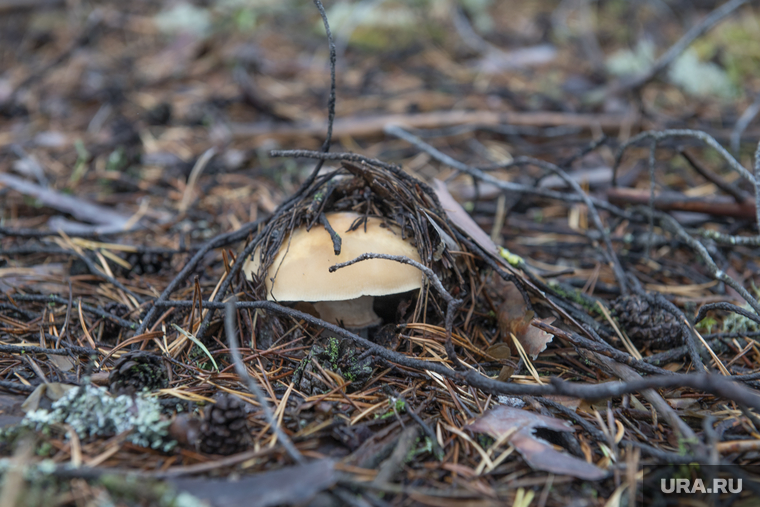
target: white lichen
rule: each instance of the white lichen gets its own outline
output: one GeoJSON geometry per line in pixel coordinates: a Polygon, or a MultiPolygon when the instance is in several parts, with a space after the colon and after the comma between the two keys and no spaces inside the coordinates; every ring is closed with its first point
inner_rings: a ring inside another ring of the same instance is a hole
{"type": "Polygon", "coordinates": [[[168,437],[169,421],[161,418],[161,408],[157,399],[147,397],[141,394],[133,398],[128,395],[110,396],[106,389],[91,385],[70,390],[70,391],[52,405],[51,410],[39,409],[28,413],[21,423],[38,431],[55,424],[65,424],[71,427],[81,439],[96,436],[110,436],[130,431],[127,440],[137,445],[165,451],[171,450],[177,443],[168,437]]]}
{"type": "Polygon", "coordinates": [[[514,408],[521,408],[525,406],[525,402],[521,399],[513,396],[502,395],[498,395],[498,400],[499,404],[514,408]]]}

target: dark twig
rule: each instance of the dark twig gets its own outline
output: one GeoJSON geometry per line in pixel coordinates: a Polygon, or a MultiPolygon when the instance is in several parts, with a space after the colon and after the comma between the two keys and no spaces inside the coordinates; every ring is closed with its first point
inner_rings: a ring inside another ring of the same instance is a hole
{"type": "MultiPolygon", "coordinates": [[[[495,380],[484,376],[476,371],[457,372],[439,363],[416,359],[385,348],[336,325],[331,324],[309,314],[283,306],[272,301],[236,302],[238,308],[260,309],[283,315],[321,327],[330,333],[349,339],[380,357],[405,367],[424,371],[428,370],[453,380],[463,382],[489,393],[540,396],[558,394],[587,399],[601,399],[639,392],[644,389],[686,387],[716,395],[743,404],[760,411],[760,397],[753,391],[737,382],[741,377],[727,377],[709,374],[678,374],[653,376],[631,382],[610,382],[598,384],[569,383],[553,377],[550,384],[539,385],[517,384],[495,380]]],[[[159,307],[178,307],[189,308],[194,302],[188,301],[165,301],[155,304],[159,307]]],[[[224,308],[225,303],[203,301],[204,308],[224,308]]]]}
{"type": "Polygon", "coordinates": [[[38,317],[33,313],[20,308],[10,303],[4,303],[0,302],[0,310],[6,310],[10,311],[15,312],[25,317],[27,320],[32,320],[38,317]]]}
{"type": "Polygon", "coordinates": [[[407,412],[414,421],[418,424],[430,441],[434,455],[437,459],[442,460],[444,456],[444,452],[438,443],[435,433],[431,427],[423,421],[421,417],[416,412],[414,409],[402,395],[400,398],[404,403],[407,412]]]}
{"type": "Polygon", "coordinates": [[[27,385],[15,382],[0,380],[0,387],[7,390],[25,393],[30,393],[35,390],[35,386],[27,386],[27,385]]]}
{"type": "Polygon", "coordinates": [[[235,307],[235,297],[234,296],[227,301],[225,308],[225,326],[226,334],[236,371],[248,388],[255,396],[258,401],[263,412],[266,420],[277,437],[293,460],[300,464],[304,464],[305,460],[279,425],[277,419],[272,411],[266,398],[265,394],[256,381],[253,380],[244,364],[238,348],[236,324],[235,319],[236,308],[235,307]]]}
{"type": "Polygon", "coordinates": [[[707,312],[714,310],[726,311],[736,313],[757,323],[760,324],[760,316],[757,314],[727,302],[720,302],[716,303],[704,304],[699,310],[695,319],[695,323],[702,321],[706,316],[707,312]]]}
{"type": "MultiPolygon", "coordinates": [[[[685,129],[670,129],[672,130],[654,131],[645,131],[633,137],[621,146],[618,150],[613,168],[612,183],[613,187],[617,186],[617,173],[624,153],[627,148],[636,144],[645,139],[651,139],[653,143],[658,144],[665,139],[672,137],[691,137],[696,139],[716,150],[732,169],[736,171],[747,180],[753,183],[756,193],[756,205],[760,200],[760,193],[758,190],[759,180],[743,166],[711,136],[702,131],[685,129]]],[[[756,216],[758,224],[760,224],[760,206],[756,206],[756,216]]],[[[760,168],[757,167],[757,155],[755,172],[760,174],[760,168]]]]}
{"type": "Polygon", "coordinates": [[[740,147],[742,135],[751,122],[755,119],[758,113],[760,113],[760,93],[758,93],[754,101],[741,115],[737,121],[731,134],[730,143],[732,151],[738,159],[740,155],[740,147]]]}
{"type": "MultiPolygon", "coordinates": [[[[388,124],[384,129],[387,134],[403,139],[442,163],[485,182],[492,184],[503,191],[538,196],[568,202],[585,202],[581,196],[559,192],[511,182],[500,180],[482,170],[458,161],[397,126],[388,124]]],[[[629,218],[628,214],[619,208],[599,199],[587,197],[597,208],[609,211],[619,216],[629,218]]],[[[516,164],[511,164],[494,166],[500,168],[516,164]]]]}
{"type": "Polygon", "coordinates": [[[755,190],[755,202],[756,208],[758,215],[758,221],[757,226],[760,230],[760,142],[759,142],[755,152],[754,173],[755,178],[754,182],[755,190]]]}
{"type": "MultiPolygon", "coordinates": [[[[317,8],[322,18],[328,41],[330,65],[330,75],[331,81],[328,102],[328,121],[326,138],[322,146],[321,151],[328,153],[331,145],[333,127],[335,115],[336,93],[336,49],[333,37],[330,28],[326,13],[320,0],[312,0],[317,8]]],[[[318,170],[313,172],[315,178],[318,170]]]]}
{"type": "MultiPolygon", "coordinates": [[[[336,63],[337,55],[334,41],[325,10],[320,0],[313,0],[313,2],[319,12],[322,19],[328,41],[330,65],[330,71],[331,81],[328,102],[328,120],[326,137],[321,147],[320,151],[325,153],[329,152],[331,145],[335,114],[336,94],[336,63]]],[[[294,195],[283,203],[282,207],[287,207],[298,199],[303,192],[313,184],[325,161],[320,159],[312,170],[309,176],[294,195]]]]}
{"type": "Polygon", "coordinates": [[[673,234],[686,243],[703,261],[710,275],[714,278],[727,284],[739,293],[752,307],[756,313],[760,315],[760,304],[744,287],[718,267],[708,252],[704,245],[689,235],[677,221],[669,215],[646,208],[638,207],[637,211],[646,216],[653,215],[660,221],[660,224],[664,229],[673,234]]]}
{"type": "MultiPolygon", "coordinates": [[[[0,227],[0,236],[24,238],[38,238],[55,236],[59,236],[58,231],[46,230],[48,231],[26,228],[20,228],[16,229],[7,227],[0,227]]],[[[122,230],[120,231],[110,231],[106,233],[96,232],[98,231],[66,232],[70,237],[93,238],[99,238],[134,232],[130,230],[122,230]]]]}
{"type": "Polygon", "coordinates": [[[323,160],[340,161],[345,160],[355,162],[365,163],[378,166],[388,170],[399,169],[398,167],[376,159],[353,153],[327,153],[310,150],[271,150],[268,156],[275,157],[300,158],[307,158],[323,160]]]}
{"type": "Polygon", "coordinates": [[[138,295],[126,287],[125,285],[115,278],[107,274],[103,269],[98,267],[86,254],[80,254],[79,252],[73,251],[72,253],[83,262],[84,262],[91,274],[101,278],[115,286],[131,296],[141,303],[145,300],[143,297],[138,295]]]}
{"type": "Polygon", "coordinates": [[[336,256],[340,255],[342,242],[341,238],[338,234],[332,227],[329,222],[324,212],[319,214],[319,220],[321,224],[325,227],[326,231],[330,234],[333,245],[334,253],[336,256]]]}
{"type": "Polygon", "coordinates": [[[691,152],[685,149],[680,149],[679,152],[687,161],[695,171],[707,180],[716,185],[719,189],[732,196],[737,203],[741,203],[747,200],[749,196],[734,184],[728,182],[703,165],[691,152]]]}
{"type": "MultiPolygon", "coordinates": [[[[313,0],[322,18],[328,41],[330,57],[330,69],[331,81],[328,102],[328,121],[326,138],[321,148],[321,152],[328,153],[331,145],[335,114],[336,92],[336,48],[325,10],[320,0],[313,0]]],[[[301,185],[298,191],[281,205],[279,209],[279,213],[288,213],[293,207],[309,190],[317,179],[319,173],[324,163],[324,159],[320,159],[307,178],[301,185]]],[[[258,243],[257,237],[246,246],[240,257],[241,261],[234,264],[231,271],[222,283],[214,301],[220,301],[224,299],[230,285],[242,268],[243,264],[242,260],[252,254],[258,243]]],[[[214,309],[212,308],[206,314],[196,334],[198,339],[202,339],[214,314],[214,309]]],[[[273,222],[269,224],[270,228],[273,222]]]]}
{"type": "MultiPolygon", "coordinates": [[[[126,320],[105,311],[99,308],[83,303],[82,304],[82,309],[87,312],[109,320],[122,327],[128,329],[133,329],[137,328],[137,324],[126,320]]],[[[69,306],[71,301],[56,295],[38,295],[14,294],[12,300],[26,302],[35,302],[60,304],[69,306]]],[[[137,334],[143,334],[138,332],[137,334]]]]}
{"type": "MultiPolygon", "coordinates": [[[[673,374],[669,371],[636,359],[628,353],[619,350],[603,342],[595,342],[583,337],[576,333],[564,330],[537,320],[533,322],[533,326],[543,331],[566,340],[574,345],[597,353],[606,356],[631,367],[644,373],[653,374],[666,375],[673,374]]],[[[585,327],[586,331],[592,331],[589,327],[585,327]]]]}
{"type": "Polygon", "coordinates": [[[668,300],[661,294],[657,293],[653,294],[642,293],[638,294],[648,301],[652,306],[660,308],[673,315],[679,324],[683,338],[688,350],[690,358],[694,367],[699,371],[706,372],[707,369],[702,360],[695,336],[696,331],[689,324],[685,315],[678,307],[668,300]]]}
{"type": "MultiPolygon", "coordinates": [[[[664,365],[680,359],[689,354],[689,345],[683,345],[666,351],[649,356],[643,357],[642,361],[655,365],[664,365]]],[[[721,343],[720,340],[711,340],[707,342],[712,348],[721,343]]],[[[706,338],[708,337],[704,336],[702,337],[706,338]]]]}
{"type": "Polygon", "coordinates": [[[91,348],[67,345],[63,348],[59,348],[55,349],[51,348],[46,348],[34,346],[8,345],[0,344],[0,352],[12,354],[21,354],[34,353],[56,355],[71,355],[72,352],[77,354],[86,355],[97,355],[101,352],[91,348]]]}

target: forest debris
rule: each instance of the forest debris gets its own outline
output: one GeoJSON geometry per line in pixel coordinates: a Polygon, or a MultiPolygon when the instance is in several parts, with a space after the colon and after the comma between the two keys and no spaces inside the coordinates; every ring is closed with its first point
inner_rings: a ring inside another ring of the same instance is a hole
{"type": "Polygon", "coordinates": [[[513,282],[507,282],[502,292],[503,302],[499,307],[497,314],[497,319],[502,340],[511,344],[509,337],[513,335],[518,339],[528,355],[534,360],[539,353],[543,351],[553,339],[552,335],[532,325],[534,321],[546,324],[552,324],[556,318],[551,317],[536,319],[533,311],[529,311],[521,292],[513,282]]]}
{"type": "Polygon", "coordinates": [[[168,387],[167,371],[162,357],[143,351],[134,351],[121,356],[115,363],[109,375],[109,391],[115,395],[126,394],[132,395],[140,392],[145,389],[151,391],[168,387]]]}
{"type": "Polygon", "coordinates": [[[186,492],[209,502],[216,507],[246,507],[253,505],[264,507],[279,505],[304,505],[316,494],[332,487],[338,481],[334,460],[323,459],[304,465],[288,467],[243,478],[233,481],[226,479],[201,479],[197,478],[177,479],[169,479],[170,483],[178,490],[186,492]]]}
{"type": "Polygon", "coordinates": [[[57,401],[72,389],[76,388],[76,385],[57,383],[43,383],[36,387],[35,389],[22,404],[21,408],[24,412],[29,413],[38,410],[43,400],[47,400],[47,407],[50,407],[51,403],[57,401]]]}
{"type": "Polygon", "coordinates": [[[0,291],[6,292],[23,290],[33,292],[38,292],[44,294],[57,294],[61,292],[66,285],[63,281],[65,274],[65,268],[64,264],[51,262],[46,264],[36,265],[32,267],[6,267],[0,268],[0,291]]]}
{"type": "MultiPolygon", "coordinates": [[[[690,197],[678,192],[667,191],[656,193],[654,199],[654,207],[659,210],[666,211],[684,211],[737,218],[750,219],[755,218],[756,212],[755,204],[751,198],[737,204],[734,198],[726,196],[715,196],[708,199],[700,197],[690,197]]],[[[646,190],[623,188],[612,188],[607,191],[607,199],[611,204],[620,205],[648,205],[650,198],[650,192],[646,190]]]]}
{"type": "Polygon", "coordinates": [[[380,466],[378,472],[374,479],[375,484],[380,484],[388,482],[393,482],[395,477],[402,471],[405,463],[414,452],[419,436],[422,432],[421,428],[417,425],[406,427],[401,433],[395,448],[391,455],[380,466]]]}
{"type": "MultiPolygon", "coordinates": [[[[398,125],[410,128],[436,128],[464,124],[489,125],[544,126],[573,126],[589,128],[600,128],[617,132],[622,125],[639,125],[639,115],[559,113],[546,111],[532,112],[500,112],[481,110],[479,111],[448,111],[413,114],[396,114],[354,118],[337,119],[334,124],[333,133],[334,137],[350,136],[357,138],[381,135],[386,125],[398,125]]],[[[306,136],[324,136],[324,123],[319,121],[290,125],[274,125],[268,122],[250,124],[232,123],[230,127],[233,137],[246,139],[259,136],[276,139],[283,139],[306,136]]]]}
{"type": "Polygon", "coordinates": [[[69,196],[27,181],[9,174],[0,174],[0,184],[39,200],[41,204],[71,215],[79,220],[98,225],[97,231],[101,233],[108,231],[120,231],[129,223],[130,217],[121,214],[109,208],[95,204],[74,196],[69,196]]]}
{"type": "Polygon", "coordinates": [[[590,463],[565,453],[557,451],[547,442],[535,436],[532,431],[537,428],[543,428],[559,432],[571,432],[575,431],[568,422],[555,418],[536,414],[525,410],[500,405],[488,411],[482,416],[466,426],[470,431],[488,434],[498,441],[509,432],[513,432],[510,436],[506,437],[506,441],[517,449],[532,468],[558,474],[569,475],[586,480],[600,480],[606,476],[607,472],[590,463]]]}
{"type": "Polygon", "coordinates": [[[498,257],[498,248],[492,240],[489,235],[484,232],[457,201],[453,197],[448,191],[445,183],[437,179],[433,179],[433,185],[434,189],[450,221],[459,228],[466,234],[486,252],[498,257]]]}

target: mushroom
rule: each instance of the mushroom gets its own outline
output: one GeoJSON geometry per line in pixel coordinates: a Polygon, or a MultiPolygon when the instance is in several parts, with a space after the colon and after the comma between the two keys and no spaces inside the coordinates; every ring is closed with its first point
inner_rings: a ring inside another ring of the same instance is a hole
{"type": "MultiPolygon", "coordinates": [[[[325,214],[332,228],[341,236],[342,244],[340,254],[335,256],[331,234],[322,227],[315,227],[308,231],[303,227],[295,229],[289,237],[285,237],[281,247],[264,276],[268,299],[286,302],[312,302],[322,319],[333,324],[341,323],[348,328],[362,328],[379,324],[381,320],[373,309],[373,297],[403,293],[422,287],[422,274],[416,267],[382,259],[370,259],[342,268],[330,274],[329,269],[333,265],[351,260],[365,253],[377,253],[401,256],[420,262],[420,257],[415,247],[401,237],[401,229],[395,226],[380,226],[384,222],[378,218],[368,217],[366,227],[362,225],[350,232],[351,225],[362,216],[352,212],[337,212],[325,214]]],[[[258,248],[242,268],[249,280],[260,271],[260,257],[258,248]]]]}

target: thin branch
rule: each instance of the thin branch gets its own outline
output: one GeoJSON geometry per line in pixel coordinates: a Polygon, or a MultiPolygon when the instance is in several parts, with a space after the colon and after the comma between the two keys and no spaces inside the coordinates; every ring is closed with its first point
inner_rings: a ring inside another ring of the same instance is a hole
{"type": "MultiPolygon", "coordinates": [[[[540,385],[518,384],[491,379],[474,370],[463,372],[457,372],[438,362],[419,360],[385,348],[336,325],[324,321],[309,314],[283,306],[272,301],[236,302],[238,308],[260,309],[300,320],[324,328],[327,332],[350,339],[356,344],[368,350],[373,354],[402,366],[423,371],[428,370],[455,381],[463,382],[489,393],[540,396],[558,394],[587,399],[601,399],[639,392],[644,389],[687,387],[709,393],[743,404],[760,411],[760,397],[752,390],[739,383],[744,378],[740,376],[727,377],[709,374],[682,374],[653,376],[632,382],[609,382],[598,384],[583,384],[566,382],[556,378],[551,378],[551,384],[540,385]]],[[[166,301],[155,304],[160,307],[178,307],[189,308],[194,302],[188,301],[166,301]]],[[[223,308],[227,303],[209,302],[204,301],[204,307],[223,308]]]]}
{"type": "Polygon", "coordinates": [[[702,321],[706,316],[707,312],[714,310],[721,310],[736,313],[757,323],[760,324],[760,316],[743,308],[737,306],[726,302],[720,302],[716,303],[704,304],[699,310],[695,319],[695,323],[702,321]]]}
{"type": "Polygon", "coordinates": [[[265,418],[270,427],[293,460],[300,464],[304,464],[306,461],[279,425],[277,420],[268,403],[264,392],[249,374],[244,364],[238,348],[235,314],[236,310],[235,305],[236,300],[234,296],[227,301],[225,308],[225,329],[228,342],[236,371],[257,399],[264,413],[265,418]]]}

